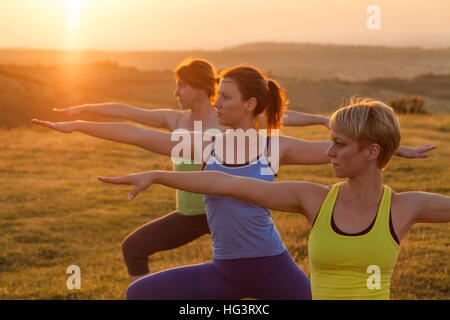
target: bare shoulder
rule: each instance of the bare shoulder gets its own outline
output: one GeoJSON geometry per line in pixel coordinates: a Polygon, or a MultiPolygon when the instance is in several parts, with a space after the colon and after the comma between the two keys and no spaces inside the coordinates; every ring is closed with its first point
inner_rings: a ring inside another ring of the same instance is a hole
{"type": "Polygon", "coordinates": [[[318,213],[330,190],[332,186],[327,186],[315,183],[302,181],[297,183],[298,193],[299,191],[299,196],[303,213],[308,220],[311,226],[312,225],[318,213]]]}
{"type": "Polygon", "coordinates": [[[393,190],[392,189],[391,205],[399,207],[411,207],[415,206],[419,203],[421,202],[422,198],[425,193],[424,192],[412,191],[398,193],[393,190]]]}
{"type": "Polygon", "coordinates": [[[401,240],[410,229],[414,223],[427,223],[448,222],[450,219],[448,207],[450,203],[445,201],[444,197],[440,195],[426,192],[417,191],[413,192],[392,193],[391,207],[392,218],[394,229],[401,240]]]}
{"type": "Polygon", "coordinates": [[[320,197],[325,196],[326,196],[331,189],[332,186],[328,186],[316,183],[304,181],[301,181],[302,187],[308,190],[310,190],[310,192],[320,197]]]}
{"type": "Polygon", "coordinates": [[[423,199],[424,192],[404,192],[398,193],[392,190],[391,204],[391,208],[392,216],[393,220],[401,220],[402,224],[407,224],[415,219],[420,210],[423,199]]]}
{"type": "Polygon", "coordinates": [[[315,197],[315,202],[320,204],[320,206],[321,206],[328,194],[331,189],[332,186],[327,186],[315,183],[308,182],[304,182],[305,184],[304,188],[310,192],[311,193],[311,197],[315,197]]]}
{"type": "Polygon", "coordinates": [[[190,111],[188,110],[170,110],[170,117],[168,120],[168,122],[172,131],[176,129],[189,127],[189,121],[190,111]]]}
{"type": "Polygon", "coordinates": [[[410,205],[411,201],[414,201],[413,194],[412,192],[401,192],[399,193],[393,190],[392,191],[391,202],[391,206],[394,207],[398,208],[402,208],[406,207],[410,205]]]}

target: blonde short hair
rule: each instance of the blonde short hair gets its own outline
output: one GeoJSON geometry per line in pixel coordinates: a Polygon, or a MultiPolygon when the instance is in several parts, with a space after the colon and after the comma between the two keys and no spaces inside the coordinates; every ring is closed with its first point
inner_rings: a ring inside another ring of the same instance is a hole
{"type": "Polygon", "coordinates": [[[397,150],[400,144],[401,137],[399,120],[393,109],[387,105],[385,103],[367,98],[356,98],[352,97],[348,105],[340,108],[332,115],[330,123],[330,128],[335,129],[352,139],[358,142],[361,147],[369,143],[377,143],[380,147],[380,153],[377,160],[377,165],[383,170],[388,164],[390,160],[397,150]]]}

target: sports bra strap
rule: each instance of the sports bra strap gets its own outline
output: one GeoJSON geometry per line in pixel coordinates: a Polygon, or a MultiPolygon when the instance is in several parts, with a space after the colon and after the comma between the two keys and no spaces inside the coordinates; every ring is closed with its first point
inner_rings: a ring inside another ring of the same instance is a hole
{"type": "Polygon", "coordinates": [[[212,147],[210,154],[208,158],[209,159],[204,159],[201,170],[202,172],[212,156],[214,156],[215,151],[215,136],[212,136],[212,143],[210,144],[214,144],[212,147]]]}
{"type": "Polygon", "coordinates": [[[267,162],[268,167],[270,168],[275,177],[277,177],[278,173],[279,172],[275,172],[273,167],[272,166],[272,161],[269,159],[268,152],[270,145],[272,136],[267,136],[267,141],[264,152],[264,155],[267,162]]]}

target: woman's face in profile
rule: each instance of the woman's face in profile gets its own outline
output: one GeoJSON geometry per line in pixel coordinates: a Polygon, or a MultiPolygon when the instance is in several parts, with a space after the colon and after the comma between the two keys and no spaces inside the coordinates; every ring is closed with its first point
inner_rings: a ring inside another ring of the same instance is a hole
{"type": "Polygon", "coordinates": [[[176,78],[176,88],[173,94],[177,98],[180,108],[184,110],[189,109],[191,108],[194,103],[198,100],[199,92],[200,90],[191,86],[184,81],[180,78],[176,78]]]}
{"type": "Polygon", "coordinates": [[[242,122],[242,119],[249,116],[248,112],[245,108],[246,102],[242,101],[241,94],[237,85],[233,80],[228,78],[223,78],[219,85],[217,98],[214,103],[216,109],[218,121],[221,125],[233,127],[237,123],[242,122]]]}

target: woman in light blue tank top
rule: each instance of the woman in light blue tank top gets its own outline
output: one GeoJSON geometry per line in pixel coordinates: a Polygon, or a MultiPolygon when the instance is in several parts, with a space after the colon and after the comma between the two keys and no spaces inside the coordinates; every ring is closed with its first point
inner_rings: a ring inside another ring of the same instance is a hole
{"type": "MultiPolygon", "coordinates": [[[[228,197],[204,194],[204,196],[209,227],[211,231],[213,244],[214,256],[217,259],[226,259],[249,258],[277,255],[283,253],[286,249],[272,220],[268,209],[259,207],[247,202],[228,197]]],[[[206,171],[219,171],[238,176],[250,177],[266,181],[273,182],[275,178],[268,164],[265,148],[263,152],[255,161],[241,165],[228,165],[217,159],[214,151],[204,169],[206,171]]]]}
{"type": "MultiPolygon", "coordinates": [[[[270,210],[243,201],[224,196],[212,195],[205,195],[206,212],[213,243],[213,262],[171,269],[148,276],[133,283],[127,290],[127,299],[240,299],[247,297],[262,299],[312,299],[309,279],[295,263],[289,254],[270,216],[270,210]]],[[[236,124],[235,128],[250,129],[255,127],[254,119],[264,112],[267,120],[268,130],[279,128],[285,102],[284,93],[275,81],[266,79],[258,70],[250,67],[237,67],[224,72],[222,81],[220,85],[223,89],[215,103],[217,110],[219,123],[223,125],[236,124]],[[239,90],[243,98],[230,103],[231,93],[229,89],[239,90]],[[252,105],[246,106],[242,104],[242,100],[250,100],[252,105]],[[234,82],[227,88],[227,80],[234,82]]],[[[267,143],[257,151],[258,157],[251,158],[250,152],[245,150],[246,163],[240,164],[232,164],[222,161],[229,150],[212,148],[211,155],[204,165],[204,171],[220,171],[238,176],[244,176],[271,182],[276,178],[268,161],[267,143]]],[[[223,146],[230,142],[226,134],[217,138],[224,137],[225,142],[216,146],[223,146]]],[[[180,177],[191,172],[172,172],[180,177]]],[[[258,141],[266,141],[258,135],[258,141]]],[[[103,181],[112,182],[111,180],[99,178],[103,181]]],[[[183,180],[188,183],[186,179],[175,179],[179,182],[183,180]]],[[[245,151],[238,148],[239,153],[245,151]]]]}

